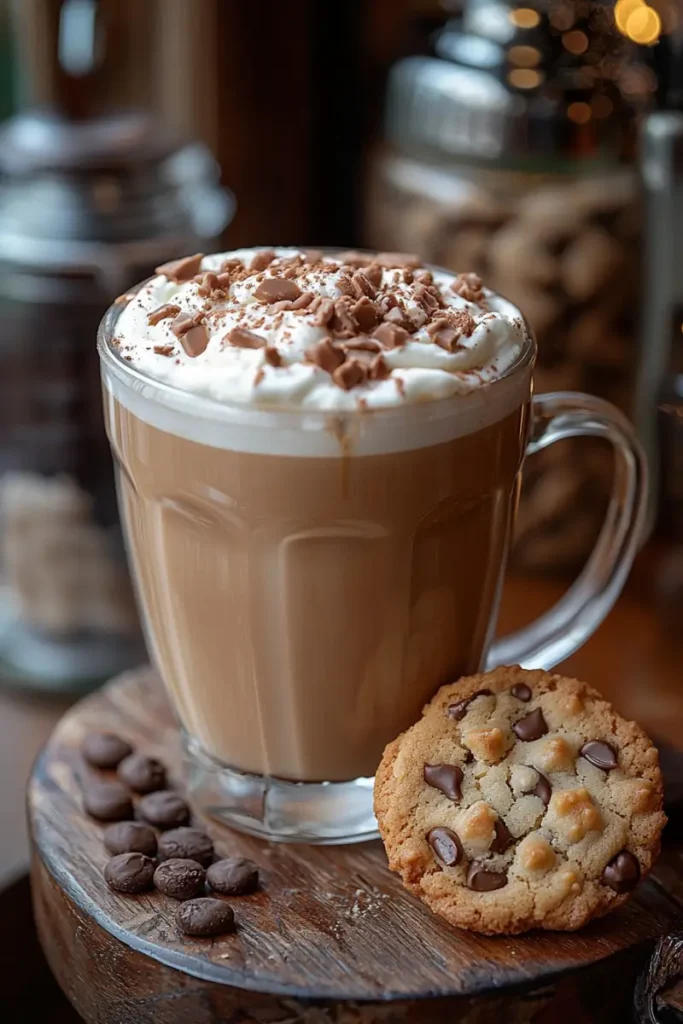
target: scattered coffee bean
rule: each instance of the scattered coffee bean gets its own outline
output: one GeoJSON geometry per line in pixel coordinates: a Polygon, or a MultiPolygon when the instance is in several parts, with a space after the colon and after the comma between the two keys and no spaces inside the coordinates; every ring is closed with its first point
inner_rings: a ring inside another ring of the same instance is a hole
{"type": "Polygon", "coordinates": [[[86,812],[101,821],[118,821],[133,818],[133,806],[129,792],[120,782],[114,781],[90,782],[84,792],[83,800],[86,812]]]}
{"type": "Polygon", "coordinates": [[[538,739],[549,731],[541,709],[537,708],[526,716],[512,725],[512,729],[517,737],[524,742],[530,742],[538,739]]]}
{"type": "Polygon", "coordinates": [[[618,767],[617,755],[613,747],[608,743],[601,741],[593,740],[585,743],[578,753],[595,766],[605,771],[609,771],[618,767]]]}
{"type": "Polygon", "coordinates": [[[128,852],[112,857],[107,864],[104,871],[105,879],[110,887],[118,892],[130,894],[137,894],[145,892],[152,887],[155,868],[155,863],[151,858],[136,852],[128,852]]]}
{"type": "Polygon", "coordinates": [[[180,827],[164,832],[158,840],[158,858],[163,861],[173,858],[190,859],[207,868],[212,862],[214,854],[214,846],[208,835],[199,829],[188,827],[180,827]]]}
{"type": "Polygon", "coordinates": [[[493,692],[488,689],[482,689],[471,696],[463,699],[448,706],[447,711],[448,717],[458,721],[462,720],[467,712],[469,704],[475,700],[479,696],[491,696],[493,692]]]}
{"type": "Polygon", "coordinates": [[[507,883],[507,873],[488,870],[473,862],[469,868],[467,876],[467,885],[471,890],[479,892],[490,892],[504,887],[507,883]]]}
{"type": "Polygon", "coordinates": [[[162,790],[145,795],[140,801],[138,807],[138,814],[141,819],[162,830],[176,828],[188,823],[190,816],[190,811],[186,802],[175,792],[168,790],[162,790]]]}
{"type": "Polygon", "coordinates": [[[514,841],[514,838],[503,821],[499,818],[494,825],[495,837],[490,848],[491,852],[498,853],[504,853],[514,841]]]}
{"type": "Polygon", "coordinates": [[[203,891],[206,874],[205,869],[194,860],[176,858],[172,858],[161,863],[154,872],[154,884],[159,891],[166,895],[178,900],[186,900],[197,896],[203,891]]]}
{"type": "Polygon", "coordinates": [[[124,759],[118,767],[118,774],[121,780],[133,790],[138,793],[144,794],[163,789],[166,785],[166,771],[163,765],[156,759],[140,754],[134,753],[124,759]]]}
{"type": "Polygon", "coordinates": [[[86,736],[81,747],[81,751],[86,761],[95,767],[103,769],[115,769],[123,759],[131,754],[133,749],[130,744],[115,734],[106,732],[95,732],[86,736]]]}
{"type": "Polygon", "coordinates": [[[239,857],[230,857],[218,861],[210,866],[207,871],[207,882],[212,890],[221,894],[235,896],[248,894],[256,890],[259,880],[259,872],[257,866],[247,859],[239,857]]]}
{"type": "Polygon", "coordinates": [[[621,850],[606,866],[602,875],[603,882],[619,894],[630,892],[636,887],[640,878],[640,864],[636,857],[627,850],[621,850]]]}
{"type": "Polygon", "coordinates": [[[123,821],[109,826],[105,831],[103,837],[104,844],[108,851],[113,855],[131,852],[140,853],[153,858],[157,853],[157,838],[152,828],[144,823],[129,821],[123,821]]]}
{"type": "Polygon", "coordinates": [[[429,785],[439,790],[452,801],[461,801],[462,795],[460,787],[463,779],[463,771],[459,766],[447,764],[425,765],[423,771],[424,780],[429,785]]]}
{"type": "Polygon", "coordinates": [[[462,846],[458,836],[448,828],[437,827],[431,830],[426,837],[435,854],[442,863],[447,866],[454,866],[458,864],[462,858],[463,854],[462,846]]]}
{"type": "Polygon", "coordinates": [[[222,900],[211,898],[196,898],[183,903],[176,914],[176,921],[181,931],[188,935],[198,937],[210,937],[233,931],[235,927],[234,913],[231,907],[222,900]]]}
{"type": "Polygon", "coordinates": [[[520,683],[513,686],[510,691],[514,697],[523,702],[528,702],[532,696],[532,692],[529,686],[524,683],[520,683]]]}

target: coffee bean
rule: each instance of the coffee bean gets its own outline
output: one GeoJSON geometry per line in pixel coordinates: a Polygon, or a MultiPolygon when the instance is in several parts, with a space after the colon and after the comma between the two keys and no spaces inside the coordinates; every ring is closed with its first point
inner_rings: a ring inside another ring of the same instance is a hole
{"type": "Polygon", "coordinates": [[[488,870],[479,865],[472,863],[469,868],[467,876],[467,885],[471,890],[479,892],[488,892],[496,890],[505,886],[508,880],[506,872],[500,872],[488,870]]]}
{"type": "Polygon", "coordinates": [[[640,864],[636,857],[627,850],[622,850],[606,865],[602,875],[602,881],[619,894],[630,892],[636,887],[640,878],[640,864]]]}
{"type": "Polygon", "coordinates": [[[176,921],[181,931],[188,935],[198,937],[211,937],[235,930],[234,912],[231,907],[224,901],[212,898],[197,898],[183,903],[176,914],[176,921]]]}
{"type": "Polygon", "coordinates": [[[595,766],[605,771],[609,771],[618,767],[617,755],[613,747],[608,743],[601,741],[593,740],[585,743],[578,753],[595,766]]]}
{"type": "Polygon", "coordinates": [[[108,851],[113,855],[131,852],[136,852],[151,857],[155,857],[157,853],[157,838],[152,828],[146,824],[130,821],[123,821],[109,826],[105,831],[103,837],[104,844],[108,851]]]}
{"type": "Polygon", "coordinates": [[[461,801],[462,795],[460,787],[463,779],[462,769],[458,766],[446,764],[429,765],[425,764],[423,771],[424,780],[429,785],[439,790],[452,801],[461,801]]]}
{"type": "Polygon", "coordinates": [[[133,806],[129,792],[120,782],[114,781],[90,782],[84,792],[83,801],[86,812],[101,821],[118,821],[133,818],[133,806]]]}
{"type": "Polygon", "coordinates": [[[154,873],[154,884],[163,894],[179,900],[186,900],[197,896],[203,891],[206,874],[205,869],[194,860],[178,858],[172,858],[161,863],[154,873]]]}
{"type": "Polygon", "coordinates": [[[537,740],[548,732],[548,728],[541,709],[537,708],[526,716],[512,725],[513,730],[516,736],[522,741],[527,742],[537,740]]]}
{"type": "Polygon", "coordinates": [[[158,857],[162,861],[174,858],[190,859],[206,867],[212,863],[214,854],[214,846],[208,835],[198,829],[187,827],[180,827],[164,832],[160,837],[158,843],[158,857]]]}
{"type": "Polygon", "coordinates": [[[235,896],[248,894],[256,890],[259,880],[259,872],[257,866],[252,862],[242,857],[230,857],[218,861],[210,866],[207,871],[207,879],[210,889],[223,895],[235,896]]]}
{"type": "Polygon", "coordinates": [[[513,686],[510,691],[514,697],[523,702],[528,702],[532,696],[532,692],[528,685],[524,683],[520,683],[513,686]]]}
{"type": "Polygon", "coordinates": [[[118,767],[118,774],[122,781],[137,793],[145,794],[166,788],[166,771],[163,765],[156,759],[140,754],[134,753],[124,759],[118,767]]]}
{"type": "Polygon", "coordinates": [[[83,756],[89,764],[102,769],[114,769],[126,757],[131,754],[133,749],[130,744],[116,734],[105,732],[94,732],[86,736],[82,743],[81,750],[83,756]]]}
{"type": "Polygon", "coordinates": [[[120,854],[111,858],[105,867],[104,876],[109,886],[116,891],[129,894],[138,894],[149,890],[152,886],[155,867],[154,861],[149,857],[137,852],[130,852],[120,854]]]}
{"type": "Polygon", "coordinates": [[[140,801],[138,807],[138,814],[141,819],[162,830],[170,829],[187,824],[190,817],[190,811],[186,802],[175,792],[168,790],[162,790],[145,795],[140,801]]]}
{"type": "Polygon", "coordinates": [[[448,706],[447,711],[448,717],[458,721],[465,717],[469,704],[475,700],[478,696],[488,696],[493,694],[489,689],[482,689],[471,696],[463,699],[448,706]]]}
{"type": "Polygon", "coordinates": [[[458,864],[462,858],[463,854],[462,846],[458,836],[448,828],[438,827],[431,830],[426,837],[435,854],[442,863],[447,866],[454,866],[458,864]]]}
{"type": "Polygon", "coordinates": [[[498,853],[504,853],[515,840],[502,819],[498,819],[494,825],[495,837],[490,848],[491,852],[498,853]]]}

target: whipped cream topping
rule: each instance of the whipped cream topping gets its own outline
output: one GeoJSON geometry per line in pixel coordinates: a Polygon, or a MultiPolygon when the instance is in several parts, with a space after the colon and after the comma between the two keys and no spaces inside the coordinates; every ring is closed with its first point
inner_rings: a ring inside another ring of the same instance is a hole
{"type": "Polygon", "coordinates": [[[386,408],[469,393],[500,377],[519,357],[528,339],[520,310],[482,286],[475,274],[456,275],[423,268],[417,258],[403,254],[345,253],[331,256],[289,248],[272,250],[248,249],[177,261],[166,265],[127,302],[118,319],[114,343],[125,360],[149,377],[214,400],[251,406],[339,411],[386,408]]]}

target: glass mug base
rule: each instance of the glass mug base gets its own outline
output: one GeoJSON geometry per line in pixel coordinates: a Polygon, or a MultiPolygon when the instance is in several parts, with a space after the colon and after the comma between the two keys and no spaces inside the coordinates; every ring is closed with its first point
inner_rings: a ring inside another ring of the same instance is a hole
{"type": "Polygon", "coordinates": [[[373,778],[361,778],[345,782],[292,782],[275,778],[241,772],[224,764],[207,753],[195,739],[183,731],[183,742],[189,795],[195,807],[225,825],[269,841],[329,845],[351,844],[378,838],[377,824],[373,811],[373,778]]]}

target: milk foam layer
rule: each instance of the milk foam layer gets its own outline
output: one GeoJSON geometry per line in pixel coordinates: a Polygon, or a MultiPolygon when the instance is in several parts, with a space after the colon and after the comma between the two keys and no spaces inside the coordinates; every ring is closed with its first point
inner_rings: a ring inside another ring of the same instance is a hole
{"type": "MultiPolygon", "coordinates": [[[[276,276],[301,249],[276,249],[276,258],[265,270],[232,282],[228,292],[210,301],[200,294],[201,278],[176,282],[161,273],[145,284],[121,310],[115,324],[113,344],[119,355],[105,359],[104,382],[114,397],[147,422],[169,432],[217,447],[253,452],[313,456],[358,455],[414,449],[468,434],[500,419],[521,403],[528,388],[528,372],[502,379],[530,343],[521,313],[510,302],[484,288],[481,302],[469,301],[450,289],[457,276],[433,270],[433,284],[441,297],[444,315],[461,310],[472,316],[473,328],[451,351],[436,344],[416,294],[417,286],[402,269],[384,268],[377,294],[390,290],[416,326],[405,344],[381,352],[386,365],[385,380],[368,380],[346,391],[325,370],[311,362],[307,352],[330,334],[327,327],[317,324],[315,312],[277,308],[278,304],[265,305],[252,295],[262,280],[276,276]],[[190,315],[202,310],[209,343],[199,356],[190,356],[171,329],[172,317],[150,324],[150,314],[169,303],[190,315]],[[244,348],[230,343],[225,336],[235,327],[257,332],[277,354],[278,366],[267,361],[265,348],[244,348]]],[[[296,277],[300,291],[339,300],[340,263],[331,255],[296,277]]],[[[244,249],[203,258],[200,272],[217,271],[226,260],[238,260],[248,268],[258,249],[244,249]]]]}

